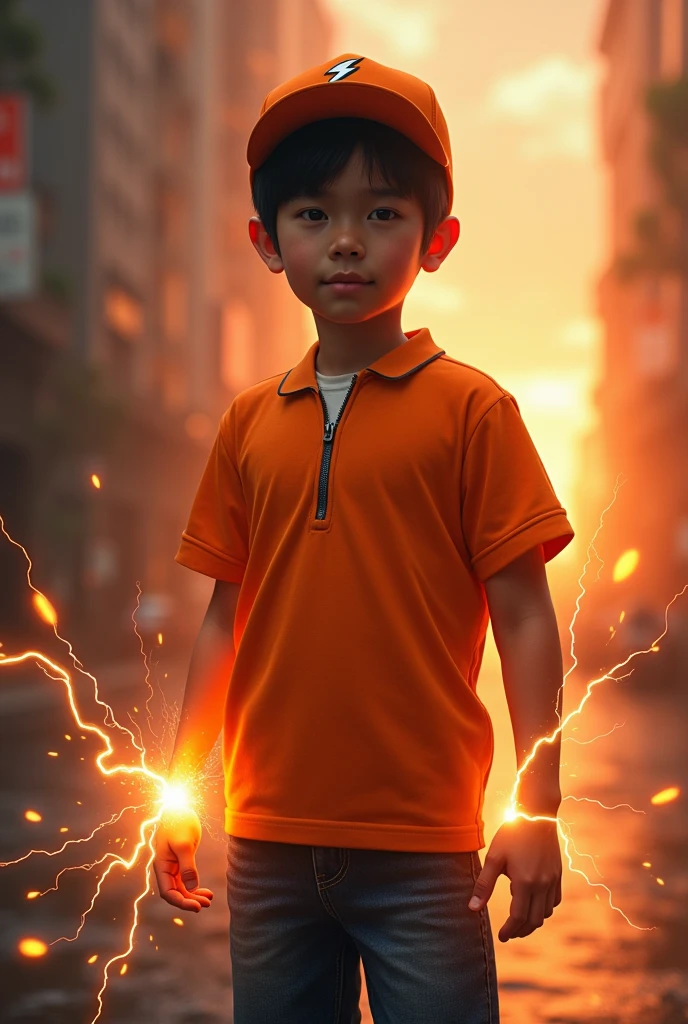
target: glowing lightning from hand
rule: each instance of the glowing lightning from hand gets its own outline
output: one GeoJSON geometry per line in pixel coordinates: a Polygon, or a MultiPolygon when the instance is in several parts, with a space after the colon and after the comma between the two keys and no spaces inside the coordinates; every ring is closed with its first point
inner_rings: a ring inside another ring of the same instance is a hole
{"type": "MultiPolygon", "coordinates": [[[[539,748],[545,743],[552,744],[570,721],[581,713],[595,687],[606,680],[618,681],[621,677],[614,675],[636,657],[658,650],[659,641],[668,633],[668,611],[676,600],[686,592],[688,584],[674,596],[665,609],[665,629],[647,650],[634,651],[623,661],[618,663],[603,675],[590,681],[587,685],[585,694],[576,708],[562,720],[559,710],[559,701],[568,678],[578,664],[575,654],[575,644],[574,625],[580,610],[581,601],[586,592],[582,582],[593,552],[603,566],[602,560],[595,550],[594,543],[602,528],[605,516],[615,502],[620,485],[617,477],[612,500],[602,513],[598,527],[588,547],[586,564],[578,581],[580,592],[576,601],[576,609],[569,628],[571,639],[570,653],[573,663],[564,677],[558,694],[557,707],[558,727],[549,734],[539,738],[517,772],[504,820],[510,821],[521,818],[531,821],[544,820],[556,822],[559,834],[563,840],[565,853],[570,870],[582,876],[591,887],[603,887],[607,893],[610,907],[620,913],[631,927],[641,930],[656,930],[652,927],[646,928],[633,924],[624,912],[613,903],[611,890],[601,883],[592,881],[582,870],[574,866],[570,852],[570,846],[575,850],[569,830],[570,826],[560,818],[542,815],[531,816],[519,808],[518,794],[523,774],[536,755],[539,748]]],[[[618,807],[631,805],[614,805],[618,807]]]]}
{"type": "MultiPolygon", "coordinates": [[[[85,671],[73,652],[72,645],[57,632],[57,616],[48,599],[31,582],[32,562],[25,548],[10,537],[0,515],[0,528],[6,538],[23,552],[27,562],[27,582],[34,595],[34,605],[43,619],[52,626],[55,636],[66,645],[75,667],[93,681],[95,702],[105,710],[104,724],[127,735],[138,753],[138,765],[106,764],[115,752],[109,735],[98,726],[83,719],[78,708],[70,674],[66,669],[39,651],[26,651],[19,655],[0,657],[0,667],[7,667],[29,661],[35,662],[48,677],[64,683],[70,708],[76,724],[84,732],[96,734],[103,743],[103,748],[94,760],[99,770],[105,776],[123,775],[145,780],[157,793],[157,809],[154,815],[142,822],[139,829],[139,838],[130,859],[111,852],[89,865],[78,865],[63,870],[89,869],[109,858],[110,862],[100,879],[90,905],[84,913],[76,933],[71,939],[64,936],[52,942],[73,941],[79,936],[88,914],[93,908],[103,884],[117,863],[129,872],[137,863],[145,846],[150,854],[145,865],[145,886],[133,902],[133,921],[130,929],[127,949],[122,953],[114,956],[105,964],[101,989],[98,993],[98,1011],[90,1024],[95,1024],[103,1010],[103,994],[107,986],[109,969],[113,963],[123,959],[131,953],[138,920],[140,902],[150,890],[150,871],[155,854],[153,843],[156,828],[165,810],[191,804],[191,798],[181,785],[170,786],[162,775],[150,769],[146,764],[146,754],[140,731],[138,741],[132,731],[118,722],[110,705],[100,698],[96,677],[85,671]]],[[[32,850],[15,860],[0,863],[1,868],[23,861],[33,855],[42,854],[53,857],[64,851],[68,845],[86,843],[102,829],[120,820],[127,810],[140,808],[126,807],[98,826],[86,837],[67,840],[58,850],[32,850]]],[[[62,872],[56,877],[56,885],[62,872]]]]}

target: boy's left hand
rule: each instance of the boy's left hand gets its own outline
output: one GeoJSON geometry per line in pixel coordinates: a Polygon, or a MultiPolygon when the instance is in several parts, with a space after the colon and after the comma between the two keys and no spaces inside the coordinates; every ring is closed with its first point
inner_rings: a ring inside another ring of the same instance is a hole
{"type": "Polygon", "coordinates": [[[475,884],[469,907],[476,912],[484,907],[492,894],[498,877],[504,872],[511,881],[511,896],[510,915],[498,933],[499,940],[505,942],[512,938],[525,937],[543,924],[544,920],[552,915],[554,907],[561,903],[562,895],[561,887],[562,865],[556,821],[516,819],[501,826],[494,836],[485,859],[483,868],[475,884]]]}

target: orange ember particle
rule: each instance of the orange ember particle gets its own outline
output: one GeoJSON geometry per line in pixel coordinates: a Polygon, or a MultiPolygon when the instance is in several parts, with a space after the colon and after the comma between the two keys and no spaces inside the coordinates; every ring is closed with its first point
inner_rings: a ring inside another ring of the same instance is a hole
{"type": "Polygon", "coordinates": [[[66,832],[68,831],[68,827],[61,827],[59,831],[62,833],[66,832]]]}
{"type": "Polygon", "coordinates": [[[59,756],[57,752],[51,751],[49,751],[47,752],[48,756],[55,757],[59,756]]]}
{"type": "Polygon", "coordinates": [[[100,477],[95,473],[91,475],[91,481],[93,485],[97,489],[101,489],[101,484],[100,477]]]}
{"type": "Polygon", "coordinates": [[[646,867],[647,868],[652,867],[651,862],[642,862],[642,866],[646,867]]]}
{"type": "Polygon", "coordinates": [[[625,611],[620,612],[619,623],[623,622],[625,617],[625,611]]]}
{"type": "Polygon", "coordinates": [[[677,787],[670,787],[657,793],[651,798],[651,803],[654,805],[660,805],[671,802],[679,796],[681,790],[677,787]]]}
{"type": "Polygon", "coordinates": [[[31,938],[25,938],[20,941],[18,947],[20,953],[25,956],[31,958],[36,958],[41,957],[47,953],[48,948],[46,944],[39,939],[31,938]]]}
{"type": "Polygon", "coordinates": [[[179,926],[183,926],[184,923],[182,919],[174,917],[172,922],[179,926]]]}
{"type": "Polygon", "coordinates": [[[55,609],[47,598],[43,594],[36,592],[33,596],[32,602],[35,610],[44,621],[53,626],[57,624],[57,615],[55,609]]]}
{"type": "Polygon", "coordinates": [[[658,876],[656,880],[659,885],[664,886],[665,884],[664,880],[663,880],[660,878],[658,876]]]}
{"type": "Polygon", "coordinates": [[[622,554],[615,563],[613,571],[613,581],[618,582],[622,581],[629,577],[637,568],[639,561],[639,553],[637,549],[629,549],[622,554]]]}
{"type": "Polygon", "coordinates": [[[128,967],[128,966],[125,962],[120,969],[120,975],[122,975],[126,974],[128,967]]]}
{"type": "Polygon", "coordinates": [[[159,645],[162,645],[163,641],[163,637],[162,633],[158,633],[157,637],[159,645]]]}
{"type": "Polygon", "coordinates": [[[40,895],[40,891],[31,891],[26,894],[26,898],[30,900],[34,899],[40,895]]]}
{"type": "Polygon", "coordinates": [[[90,957],[87,961],[88,964],[91,964],[97,961],[99,955],[95,954],[94,955],[90,957]]]}
{"type": "Polygon", "coordinates": [[[72,738],[71,735],[67,734],[64,734],[66,740],[71,741],[72,738]]]}
{"type": "Polygon", "coordinates": [[[27,821],[34,822],[39,822],[42,820],[42,816],[38,812],[28,809],[30,810],[26,810],[24,816],[27,821]]]}

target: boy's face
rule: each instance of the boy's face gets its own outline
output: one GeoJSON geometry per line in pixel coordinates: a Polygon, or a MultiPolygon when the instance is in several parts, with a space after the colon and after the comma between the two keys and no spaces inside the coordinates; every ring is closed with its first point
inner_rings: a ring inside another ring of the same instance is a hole
{"type": "MultiPolygon", "coordinates": [[[[424,228],[422,209],[417,199],[373,192],[358,148],[340,175],[322,195],[295,198],[279,208],[276,227],[282,256],[277,255],[259,218],[251,218],[249,229],[253,244],[270,269],[276,273],[284,271],[295,295],[316,314],[336,323],[353,323],[370,319],[402,303],[422,267],[430,271],[437,268],[458,239],[458,221],[452,216],[443,222],[430,246],[433,255],[421,257],[420,246],[424,228]],[[341,287],[328,281],[340,272],[360,275],[366,283],[341,287]]],[[[387,190],[387,185],[374,179],[372,189],[387,190]]]]}

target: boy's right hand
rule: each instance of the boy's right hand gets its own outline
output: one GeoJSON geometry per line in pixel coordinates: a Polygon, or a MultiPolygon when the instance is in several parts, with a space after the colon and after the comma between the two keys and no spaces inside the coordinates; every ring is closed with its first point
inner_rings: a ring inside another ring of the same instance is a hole
{"type": "Polygon", "coordinates": [[[194,855],[201,840],[201,827],[199,819],[193,810],[166,812],[158,826],[154,842],[156,853],[153,864],[160,897],[176,908],[197,913],[204,907],[210,907],[214,894],[210,889],[198,887],[199,879],[194,855]]]}

